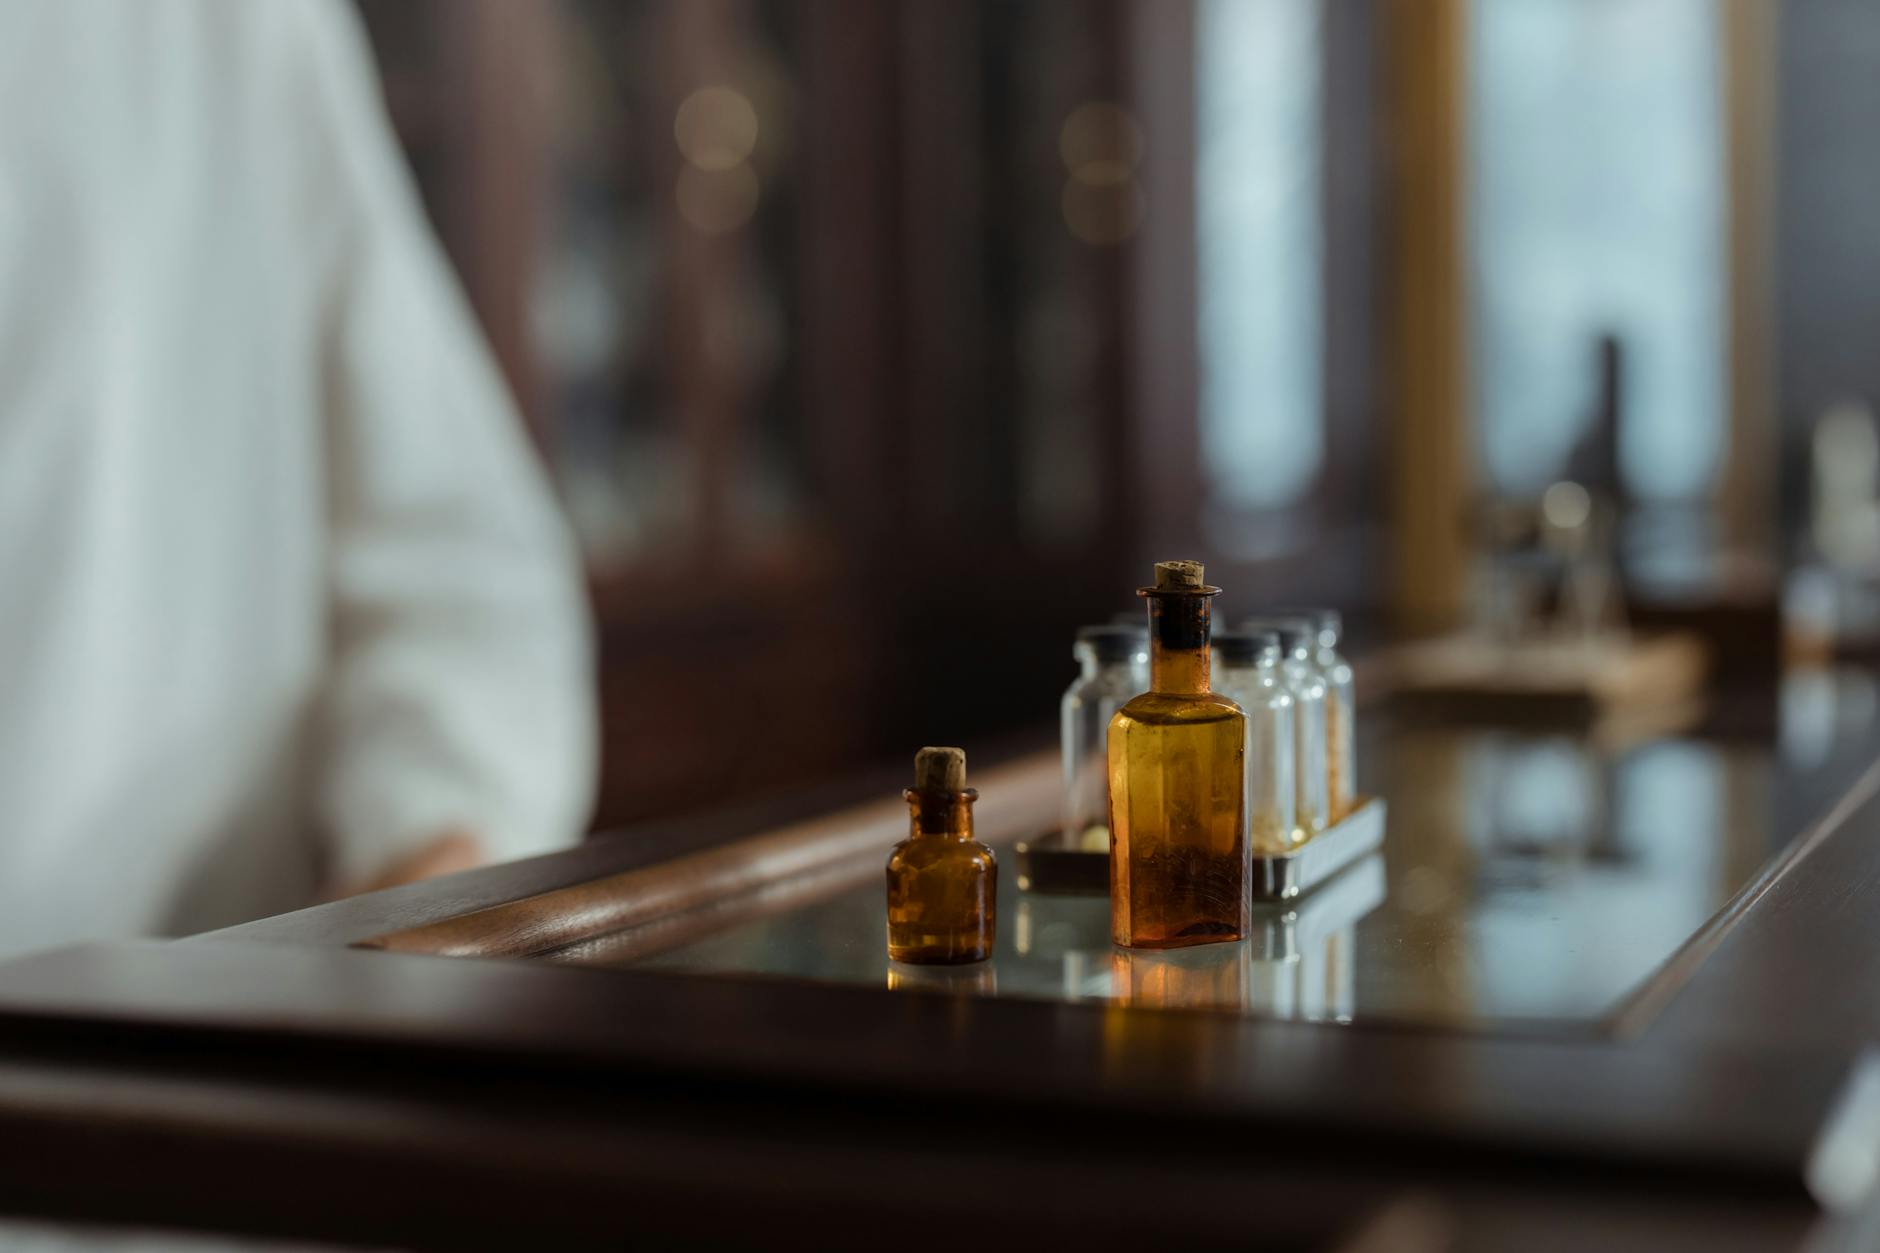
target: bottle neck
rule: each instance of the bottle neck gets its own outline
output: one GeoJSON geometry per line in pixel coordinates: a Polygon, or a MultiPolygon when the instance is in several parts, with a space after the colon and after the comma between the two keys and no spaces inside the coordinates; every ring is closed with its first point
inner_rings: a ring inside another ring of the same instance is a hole
{"type": "Polygon", "coordinates": [[[1150,643],[1150,685],[1153,692],[1177,695],[1205,695],[1210,689],[1210,617],[1211,595],[1155,595],[1149,597],[1150,643]]]}
{"type": "Polygon", "coordinates": [[[972,807],[978,796],[975,789],[967,788],[957,792],[923,792],[908,788],[903,794],[910,807],[911,836],[948,836],[970,840],[974,835],[972,807]]]}

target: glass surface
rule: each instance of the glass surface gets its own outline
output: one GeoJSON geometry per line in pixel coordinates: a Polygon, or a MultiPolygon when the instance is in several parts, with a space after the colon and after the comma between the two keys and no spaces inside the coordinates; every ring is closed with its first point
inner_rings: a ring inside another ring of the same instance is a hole
{"type": "Polygon", "coordinates": [[[1006,855],[995,958],[964,976],[930,976],[890,964],[885,951],[883,887],[877,877],[765,918],[726,908],[719,930],[677,926],[664,948],[640,935],[601,939],[563,953],[564,960],[698,973],[754,973],[895,988],[935,988],[976,994],[1206,1009],[1310,1021],[1402,1021],[1491,1029],[1591,1030],[1807,824],[1824,815],[1872,758],[1872,740],[1852,735],[1826,757],[1785,761],[1768,745],[1663,738],[1607,752],[1574,735],[1370,727],[1360,728],[1361,791],[1386,798],[1390,806],[1384,850],[1285,907],[1255,906],[1249,941],[1172,952],[1136,953],[1111,946],[1107,898],[1021,893],[1006,855]]]}
{"type": "Polygon", "coordinates": [[[602,564],[627,559],[688,534],[697,511],[698,453],[685,437],[683,418],[688,405],[663,362],[670,317],[662,292],[675,280],[665,207],[676,191],[646,154],[673,146],[674,105],[654,69],[661,46],[661,15],[654,4],[572,0],[557,7],[556,89],[549,98],[542,156],[552,193],[542,201],[550,216],[528,295],[528,323],[544,376],[544,402],[554,411],[558,435],[555,462],[571,521],[590,556],[602,564]],[[583,46],[605,51],[604,55],[569,55],[583,46]]]}

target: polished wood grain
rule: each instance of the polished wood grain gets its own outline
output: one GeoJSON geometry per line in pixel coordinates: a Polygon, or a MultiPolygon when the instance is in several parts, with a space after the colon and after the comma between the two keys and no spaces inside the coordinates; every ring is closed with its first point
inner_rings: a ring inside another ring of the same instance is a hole
{"type": "MultiPolygon", "coordinates": [[[[809,877],[815,894],[834,894],[865,878],[879,876],[890,849],[908,833],[907,804],[896,796],[728,845],[360,940],[365,947],[451,956],[526,956],[664,920],[809,877]]],[[[973,777],[983,796],[976,813],[979,837],[994,845],[1009,844],[1053,825],[1062,802],[1058,754],[1045,752],[973,777]]]]}

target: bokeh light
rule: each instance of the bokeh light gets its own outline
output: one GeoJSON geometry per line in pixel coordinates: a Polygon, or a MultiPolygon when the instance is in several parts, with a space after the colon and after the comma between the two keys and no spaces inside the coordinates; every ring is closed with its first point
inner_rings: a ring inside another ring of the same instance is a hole
{"type": "Polygon", "coordinates": [[[1066,183],[1062,196],[1062,210],[1066,226],[1074,237],[1085,243],[1098,246],[1110,246],[1122,243],[1134,235],[1140,226],[1144,212],[1144,198],[1140,188],[1133,179],[1103,184],[1093,184],[1073,178],[1066,183]]]}
{"type": "Polygon", "coordinates": [[[678,211],[687,224],[705,234],[723,234],[737,229],[749,221],[755,212],[760,198],[759,180],[748,164],[737,164],[728,168],[712,170],[689,164],[679,174],[675,193],[678,211]]]}
{"type": "Polygon", "coordinates": [[[693,166],[706,171],[728,170],[745,162],[755,150],[759,133],[759,119],[751,100],[741,92],[727,86],[708,86],[694,91],[679,105],[674,124],[674,138],[683,156],[693,166]]]}
{"type": "Polygon", "coordinates": [[[1068,175],[1060,202],[1066,227],[1075,238],[1094,247],[1121,244],[1137,231],[1144,215],[1144,196],[1135,174],[1143,153],[1143,134],[1133,114],[1113,102],[1094,100],[1082,103],[1068,114],[1059,133],[1059,151],[1068,175]]]}
{"type": "Polygon", "coordinates": [[[1114,103],[1103,101],[1087,101],[1069,113],[1060,131],[1059,151],[1067,171],[1079,181],[1091,181],[1094,175],[1103,178],[1113,177],[1111,171],[1120,171],[1124,178],[1132,175],[1141,158],[1143,145],[1141,128],[1132,114],[1114,103]]]}

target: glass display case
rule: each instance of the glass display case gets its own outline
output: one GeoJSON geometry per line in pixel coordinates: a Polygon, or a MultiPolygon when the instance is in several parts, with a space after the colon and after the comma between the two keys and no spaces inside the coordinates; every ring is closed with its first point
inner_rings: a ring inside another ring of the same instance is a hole
{"type": "MultiPolygon", "coordinates": [[[[1777,853],[1767,821],[1781,767],[1766,750],[1673,739],[1600,752],[1553,735],[1428,729],[1366,736],[1368,770],[1392,805],[1384,849],[1295,901],[1255,903],[1253,939],[1237,948],[1247,965],[1229,1001],[1205,978],[1206,1008],[1265,1017],[1420,1023],[1473,1030],[1605,1030],[1638,990],[1777,853]]],[[[616,965],[698,974],[740,973],[885,986],[891,969],[881,939],[881,891],[872,876],[745,919],[720,913],[704,935],[660,927],[595,937],[547,954],[549,961],[616,965]]],[[[1068,896],[1011,890],[1000,893],[995,995],[1111,1003],[1131,999],[1112,961],[1107,895],[1068,896]]],[[[1158,983],[1165,1008],[1186,980],[1176,977],[1158,983]]]]}
{"type": "MultiPolygon", "coordinates": [[[[1288,1216],[1288,1242],[1320,1245],[1389,1210],[1406,1187],[1468,1231],[1585,1236],[1691,1234],[1696,1247],[1789,1248],[1856,1215],[1870,1188],[1863,1054],[1877,1021],[1860,977],[1880,952],[1880,928],[1848,889],[1880,875],[1872,703],[1834,709],[1835,736],[1735,742],[1676,737],[1600,743],[1575,734],[1425,726],[1367,712],[1360,745],[1364,790],[1391,804],[1383,849],[1295,900],[1257,909],[1244,942],[1145,954],[1106,944],[1107,899],[1000,889],[993,958],[956,969],[890,963],[885,948],[882,859],[909,819],[899,796],[791,818],[699,816],[553,855],[361,897],[186,940],[85,946],[0,964],[0,1129],[35,1137],[8,1180],[29,1212],[60,1215],[92,1200],[74,1180],[105,1179],[124,1214],[202,1214],[229,1230],[264,1230],[310,1162],[342,1197],[392,1177],[421,1214],[399,1239],[607,1241],[624,1231],[697,1234],[702,1203],[717,1235],[876,1206],[917,1163],[969,1164],[997,1183],[999,1220],[1097,1241],[1117,1222],[1090,1189],[1190,1186],[1193,1194],[1161,1228],[1217,1239],[1245,1227],[1250,1199],[1288,1216]]],[[[1061,762],[1049,751],[976,770],[978,838],[1001,851],[1059,819],[1061,762]]],[[[385,1219],[338,1206],[296,1218],[296,1233],[386,1238],[385,1219]]],[[[934,1230],[962,1240],[987,1216],[948,1214],[934,1230]]]]}

